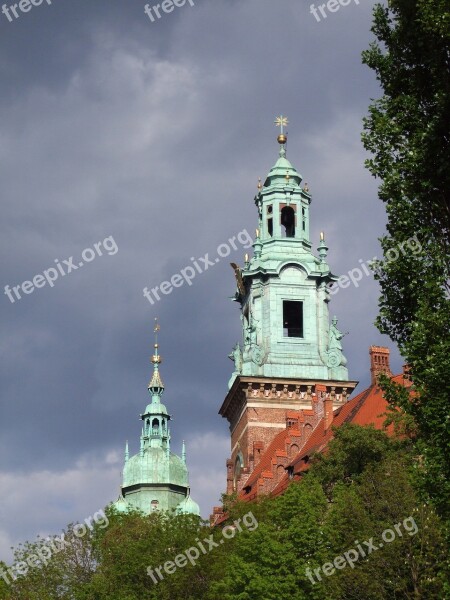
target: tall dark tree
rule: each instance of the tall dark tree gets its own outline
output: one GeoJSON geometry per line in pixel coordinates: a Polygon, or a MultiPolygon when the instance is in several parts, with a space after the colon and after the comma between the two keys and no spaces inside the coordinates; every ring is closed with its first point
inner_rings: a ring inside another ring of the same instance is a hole
{"type": "Polygon", "coordinates": [[[450,0],[391,0],[388,7],[377,5],[374,10],[373,32],[377,39],[363,55],[363,62],[374,70],[384,92],[383,96],[372,103],[364,123],[363,143],[372,156],[366,164],[373,175],[381,180],[379,195],[386,205],[388,221],[386,234],[381,240],[384,257],[377,265],[376,276],[381,285],[380,311],[377,323],[379,329],[397,343],[410,368],[416,394],[412,400],[390,385],[387,391],[389,400],[414,417],[417,425],[422,481],[442,514],[450,519],[450,376],[450,304],[449,299],[450,277],[450,0]]]}

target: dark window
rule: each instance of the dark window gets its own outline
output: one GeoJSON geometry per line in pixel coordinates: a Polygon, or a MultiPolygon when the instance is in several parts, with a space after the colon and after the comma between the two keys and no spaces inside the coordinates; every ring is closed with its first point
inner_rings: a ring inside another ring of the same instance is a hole
{"type": "Polygon", "coordinates": [[[303,302],[299,301],[283,301],[283,333],[284,337],[296,337],[303,338],[303,302]]]}
{"type": "Polygon", "coordinates": [[[284,226],[283,237],[295,237],[295,213],[292,207],[286,205],[281,211],[281,225],[284,226]]]}
{"type": "Polygon", "coordinates": [[[273,235],[273,219],[271,218],[269,219],[268,220],[268,233],[271,238],[273,235]]]}

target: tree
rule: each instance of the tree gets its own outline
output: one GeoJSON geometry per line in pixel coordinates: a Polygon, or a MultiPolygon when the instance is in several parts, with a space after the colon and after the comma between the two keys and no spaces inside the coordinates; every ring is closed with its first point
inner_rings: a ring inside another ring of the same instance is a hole
{"type": "Polygon", "coordinates": [[[109,522],[108,528],[100,532],[94,544],[98,567],[90,584],[86,586],[83,599],[90,600],[139,600],[143,598],[163,600],[190,600],[203,598],[209,581],[208,572],[210,562],[209,557],[198,550],[198,560],[193,564],[186,559],[183,566],[177,567],[174,563],[175,558],[191,548],[198,547],[198,542],[212,533],[199,517],[192,515],[182,515],[166,512],[155,512],[149,515],[145,515],[135,510],[121,515],[112,509],[107,511],[109,522]],[[162,579],[156,570],[169,562],[173,563],[168,570],[160,569],[162,579]]]}
{"type": "Polygon", "coordinates": [[[277,600],[281,598],[293,598],[300,600],[324,598],[319,586],[314,587],[307,578],[306,568],[321,564],[321,555],[323,542],[322,525],[327,507],[327,503],[321,485],[314,477],[310,477],[304,483],[294,482],[281,497],[264,499],[257,504],[240,503],[230,510],[229,522],[233,522],[242,514],[251,510],[258,522],[258,527],[252,531],[243,530],[232,541],[221,547],[226,559],[221,561],[225,571],[211,583],[207,600],[277,600]]]}
{"type": "Polygon", "coordinates": [[[450,119],[450,8],[448,0],[391,0],[388,7],[377,5],[374,10],[373,32],[377,39],[363,55],[363,60],[375,73],[385,94],[369,106],[369,115],[364,121],[363,144],[373,156],[365,163],[372,174],[381,180],[379,195],[386,205],[388,221],[386,234],[381,240],[384,258],[376,264],[376,276],[381,286],[380,311],[376,326],[395,341],[409,365],[415,391],[414,398],[407,398],[391,385],[388,391],[389,400],[415,419],[418,430],[417,448],[421,458],[421,481],[442,515],[450,520],[450,418],[449,414],[450,382],[450,301],[450,119]]]}
{"type": "Polygon", "coordinates": [[[10,599],[9,591],[9,587],[6,581],[9,581],[7,573],[7,565],[1,561],[0,562],[0,599],[3,600],[8,600],[9,597],[10,599]],[[6,579],[3,578],[3,574],[5,574],[6,578],[6,579]]]}
{"type": "Polygon", "coordinates": [[[75,535],[74,525],[70,524],[63,533],[64,542],[61,542],[61,536],[52,536],[45,539],[38,537],[37,541],[21,543],[14,551],[14,558],[13,565],[6,573],[8,587],[3,597],[0,590],[0,597],[9,600],[72,600],[79,597],[78,595],[92,578],[96,565],[92,549],[92,541],[93,533],[86,528],[86,532],[82,537],[75,535]]]}
{"type": "Polygon", "coordinates": [[[327,454],[315,454],[312,471],[322,483],[327,497],[332,500],[334,486],[338,483],[351,483],[371,465],[376,465],[391,453],[397,452],[408,443],[390,439],[384,431],[376,430],[373,426],[363,427],[352,424],[345,424],[334,430],[334,438],[330,441],[327,454]]]}

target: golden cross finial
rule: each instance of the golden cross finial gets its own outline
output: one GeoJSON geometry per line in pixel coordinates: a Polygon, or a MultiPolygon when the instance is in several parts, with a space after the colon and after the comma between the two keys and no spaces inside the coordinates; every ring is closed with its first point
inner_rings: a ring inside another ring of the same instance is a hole
{"type": "Polygon", "coordinates": [[[275,125],[280,127],[280,132],[282,136],[284,133],[284,127],[286,127],[289,123],[288,118],[282,115],[281,115],[275,119],[275,125]]]}

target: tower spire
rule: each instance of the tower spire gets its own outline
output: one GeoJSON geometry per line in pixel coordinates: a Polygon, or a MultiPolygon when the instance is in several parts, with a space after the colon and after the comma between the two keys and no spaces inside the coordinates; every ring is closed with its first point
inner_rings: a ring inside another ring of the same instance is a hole
{"type": "Polygon", "coordinates": [[[149,393],[152,395],[152,402],[160,402],[160,399],[164,391],[164,384],[161,378],[159,371],[159,365],[162,361],[162,360],[159,354],[158,333],[160,330],[160,326],[157,318],[155,318],[154,335],[155,339],[154,346],[154,353],[151,360],[154,366],[153,374],[150,382],[148,386],[149,393]]]}

